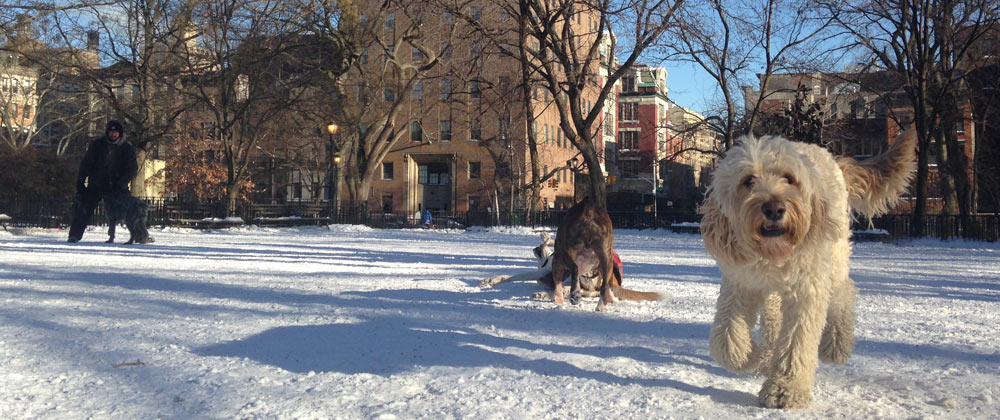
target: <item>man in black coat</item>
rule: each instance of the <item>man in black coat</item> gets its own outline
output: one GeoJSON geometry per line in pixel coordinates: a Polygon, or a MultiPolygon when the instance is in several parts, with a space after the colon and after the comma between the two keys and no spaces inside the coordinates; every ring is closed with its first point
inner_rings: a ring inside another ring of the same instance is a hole
{"type": "Polygon", "coordinates": [[[94,211],[104,196],[111,194],[128,194],[129,184],[138,172],[136,149],[125,140],[122,124],[114,119],[107,123],[105,136],[91,142],[81,163],[76,181],[77,197],[68,242],[77,242],[81,239],[86,227],[91,221],[94,211]]]}

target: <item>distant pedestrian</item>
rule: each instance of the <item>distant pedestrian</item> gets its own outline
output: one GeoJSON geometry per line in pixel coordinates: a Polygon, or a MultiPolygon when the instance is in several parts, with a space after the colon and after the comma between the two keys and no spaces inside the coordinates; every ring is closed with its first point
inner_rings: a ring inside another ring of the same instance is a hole
{"type": "Polygon", "coordinates": [[[424,228],[428,229],[432,229],[434,228],[433,223],[433,217],[429,209],[425,211],[421,223],[424,228]]]}
{"type": "Polygon", "coordinates": [[[138,172],[135,148],[126,141],[122,123],[112,120],[107,123],[104,137],[91,141],[81,162],[76,181],[76,199],[68,242],[77,242],[81,239],[86,228],[91,221],[95,209],[106,195],[128,193],[129,185],[138,172]]]}

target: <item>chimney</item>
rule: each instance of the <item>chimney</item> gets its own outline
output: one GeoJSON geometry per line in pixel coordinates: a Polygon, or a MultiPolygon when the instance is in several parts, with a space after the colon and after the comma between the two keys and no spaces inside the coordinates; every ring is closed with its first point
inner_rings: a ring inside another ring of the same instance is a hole
{"type": "Polygon", "coordinates": [[[87,50],[97,52],[99,49],[100,39],[98,31],[92,30],[87,32],[87,50]]]}

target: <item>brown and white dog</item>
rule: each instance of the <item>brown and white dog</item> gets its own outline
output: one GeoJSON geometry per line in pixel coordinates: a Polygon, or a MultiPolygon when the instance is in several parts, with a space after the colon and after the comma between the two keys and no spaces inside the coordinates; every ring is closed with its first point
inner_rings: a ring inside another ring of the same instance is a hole
{"type": "Polygon", "coordinates": [[[553,282],[554,294],[554,301],[559,304],[564,302],[562,281],[567,275],[571,278],[570,302],[577,305],[584,294],[584,278],[586,274],[596,271],[595,279],[588,284],[589,288],[600,291],[600,296],[596,310],[601,311],[607,310],[607,303],[617,303],[619,298],[631,300],[658,300],[661,296],[657,293],[631,291],[622,287],[621,270],[615,264],[613,246],[614,239],[612,223],[605,209],[598,205],[590,196],[572,207],[558,229],[552,267],[552,278],[561,280],[553,282]]]}
{"type": "MultiPolygon", "coordinates": [[[[542,232],[541,237],[541,244],[533,248],[533,254],[536,258],[538,266],[536,270],[522,272],[511,276],[505,275],[495,276],[485,279],[480,283],[480,287],[488,288],[507,281],[534,281],[554,291],[554,284],[552,270],[552,266],[555,242],[548,233],[542,232]]],[[[580,276],[581,292],[583,297],[594,297],[598,296],[601,284],[597,268],[580,276]]],[[[615,293],[619,299],[630,301],[637,301],[646,300],[651,301],[661,299],[661,295],[654,292],[645,292],[633,290],[622,287],[615,293]]],[[[617,254],[613,254],[615,261],[615,273],[620,285],[622,281],[621,263],[617,254]]],[[[537,292],[534,297],[540,300],[550,300],[554,297],[550,292],[537,292]]]]}

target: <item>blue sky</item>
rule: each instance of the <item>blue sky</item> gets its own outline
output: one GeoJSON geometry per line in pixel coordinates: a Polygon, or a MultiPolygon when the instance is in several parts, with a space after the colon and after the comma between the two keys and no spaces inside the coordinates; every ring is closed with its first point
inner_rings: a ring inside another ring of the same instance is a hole
{"type": "Polygon", "coordinates": [[[695,111],[704,114],[716,95],[717,89],[715,81],[698,65],[691,63],[666,62],[659,65],[666,68],[668,73],[667,80],[668,96],[672,101],[681,106],[695,111]]]}

